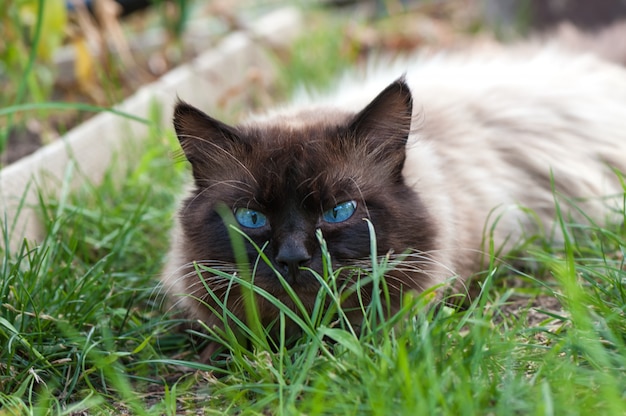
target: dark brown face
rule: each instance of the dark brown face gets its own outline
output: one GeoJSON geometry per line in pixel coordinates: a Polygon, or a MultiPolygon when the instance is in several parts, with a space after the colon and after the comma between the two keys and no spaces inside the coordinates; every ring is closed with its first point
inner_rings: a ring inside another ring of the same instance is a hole
{"type": "MultiPolygon", "coordinates": [[[[289,304],[289,299],[276,273],[280,273],[305,304],[311,308],[320,285],[310,270],[323,274],[322,253],[317,235],[318,229],[325,240],[334,269],[344,266],[366,266],[371,263],[371,238],[367,220],[374,225],[378,255],[411,251],[426,252],[432,249],[433,231],[417,195],[405,184],[401,175],[411,118],[411,96],[405,84],[399,81],[387,88],[359,114],[333,117],[333,121],[321,121],[312,114],[303,114],[303,122],[296,127],[288,121],[266,126],[230,127],[183,103],[177,105],[174,123],[183,149],[193,168],[196,189],[180,211],[187,260],[229,273],[238,272],[228,222],[240,230],[251,240],[244,243],[247,261],[254,273],[254,283],[289,304]],[[262,249],[270,264],[259,260],[257,246],[262,249]]],[[[420,288],[419,273],[404,272],[392,274],[396,279],[388,285],[399,294],[402,290],[420,288]]],[[[203,275],[214,294],[223,300],[229,287],[228,279],[203,275]]],[[[192,293],[206,301],[210,299],[205,287],[197,284],[198,275],[190,273],[189,288],[199,288],[192,293]]],[[[237,296],[233,296],[232,308],[237,309],[237,296]]]]}

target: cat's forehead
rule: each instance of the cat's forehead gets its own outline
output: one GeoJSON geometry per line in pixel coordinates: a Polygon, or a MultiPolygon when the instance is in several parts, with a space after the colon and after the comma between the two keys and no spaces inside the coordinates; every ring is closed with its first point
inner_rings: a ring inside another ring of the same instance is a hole
{"type": "Polygon", "coordinates": [[[360,176],[361,167],[354,165],[351,160],[354,155],[346,147],[345,141],[346,127],[352,114],[325,110],[317,112],[303,112],[279,115],[239,127],[249,145],[250,151],[244,161],[245,167],[252,175],[260,193],[265,200],[282,195],[317,200],[326,200],[353,188],[356,176],[360,176]]]}
{"type": "Polygon", "coordinates": [[[351,115],[344,112],[325,109],[318,111],[306,111],[286,113],[282,113],[258,119],[239,127],[244,140],[249,144],[252,150],[252,155],[257,158],[265,158],[269,162],[276,159],[282,159],[283,164],[290,162],[302,164],[307,161],[318,163],[320,159],[324,160],[337,155],[338,148],[344,145],[342,141],[351,115]]]}

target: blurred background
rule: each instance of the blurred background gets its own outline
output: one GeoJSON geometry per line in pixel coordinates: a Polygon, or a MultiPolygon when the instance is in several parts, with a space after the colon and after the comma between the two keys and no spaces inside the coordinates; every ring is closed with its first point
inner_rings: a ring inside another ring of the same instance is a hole
{"type": "Polygon", "coordinates": [[[363,62],[373,53],[400,54],[419,49],[460,49],[479,43],[514,42],[526,37],[559,36],[579,48],[589,46],[588,40],[595,35],[593,48],[602,49],[605,55],[626,56],[626,37],[621,41],[594,42],[620,24],[626,12],[626,1],[620,0],[330,0],[309,1],[189,0],[4,0],[0,12],[0,108],[5,109],[0,118],[0,166],[9,164],[58,137],[93,114],[77,106],[51,110],[39,109],[33,112],[16,111],[25,105],[51,102],[80,103],[103,107],[110,107],[178,65],[189,61],[203,51],[210,49],[229,33],[246,30],[255,19],[273,10],[286,7],[298,7],[303,17],[302,36],[291,45],[270,45],[279,76],[275,85],[265,86],[265,99],[260,101],[261,106],[285,99],[296,85],[304,83],[322,86],[329,83],[343,68],[363,62]]]}

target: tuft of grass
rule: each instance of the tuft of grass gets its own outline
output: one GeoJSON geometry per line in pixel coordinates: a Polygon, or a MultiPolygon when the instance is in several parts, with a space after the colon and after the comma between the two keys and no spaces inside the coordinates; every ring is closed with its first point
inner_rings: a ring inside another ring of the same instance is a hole
{"type": "MultiPolygon", "coordinates": [[[[136,383],[158,381],[158,366],[139,363],[139,359],[179,345],[181,341],[167,334],[175,324],[162,319],[154,291],[154,280],[160,269],[167,246],[167,233],[171,222],[175,196],[173,189],[182,185],[182,165],[173,167],[170,155],[174,138],[160,136],[155,132],[135,167],[120,175],[114,165],[100,186],[88,184],[78,193],[63,192],[59,200],[41,200],[42,216],[47,232],[46,238],[37,245],[25,241],[19,251],[2,253],[0,271],[0,391],[31,408],[56,405],[63,408],[78,403],[88,407],[102,403],[119,393],[133,407],[142,408],[128,386],[131,379],[136,383]]],[[[69,167],[64,183],[69,183],[73,176],[80,175],[69,167]]],[[[6,237],[7,227],[2,227],[6,237]]]]}

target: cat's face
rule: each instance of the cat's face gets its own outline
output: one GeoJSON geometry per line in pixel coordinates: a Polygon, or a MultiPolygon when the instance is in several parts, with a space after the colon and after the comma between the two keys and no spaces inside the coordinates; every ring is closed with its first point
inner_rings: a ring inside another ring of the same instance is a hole
{"type": "MultiPolygon", "coordinates": [[[[322,110],[235,127],[228,126],[184,103],[179,103],[175,111],[174,123],[181,146],[193,169],[196,189],[183,205],[180,214],[184,238],[184,252],[189,265],[185,278],[189,293],[211,304],[206,287],[222,300],[230,289],[229,306],[238,315],[243,316],[241,301],[228,279],[204,272],[205,287],[194,268],[193,262],[230,273],[238,272],[227,224],[228,218],[259,247],[271,262],[271,268],[263,261],[256,262],[259,252],[246,240],[247,262],[254,271],[254,284],[266,290],[287,304],[291,303],[275,271],[281,274],[307,307],[311,308],[320,285],[309,269],[322,273],[322,254],[316,231],[320,229],[335,269],[344,266],[366,267],[370,264],[371,241],[367,218],[375,228],[378,255],[401,254],[410,251],[425,253],[433,248],[434,232],[427,213],[414,192],[406,185],[402,176],[406,143],[411,127],[412,98],[408,86],[401,80],[392,84],[358,114],[346,114],[330,110],[322,110]]],[[[418,290],[424,281],[425,260],[390,274],[388,285],[396,296],[410,288],[418,290]]],[[[267,321],[274,316],[273,309],[260,300],[261,316],[267,321]]]]}

